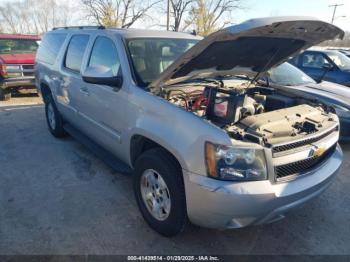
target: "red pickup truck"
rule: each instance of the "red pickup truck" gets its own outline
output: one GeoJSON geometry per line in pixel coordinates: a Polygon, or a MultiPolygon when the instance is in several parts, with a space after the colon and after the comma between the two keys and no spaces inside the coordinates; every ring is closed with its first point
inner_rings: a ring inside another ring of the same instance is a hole
{"type": "Polygon", "coordinates": [[[5,34],[0,34],[0,100],[8,100],[11,96],[11,90],[23,88],[34,88],[35,84],[34,73],[35,56],[40,41],[40,37],[36,35],[5,34]]]}

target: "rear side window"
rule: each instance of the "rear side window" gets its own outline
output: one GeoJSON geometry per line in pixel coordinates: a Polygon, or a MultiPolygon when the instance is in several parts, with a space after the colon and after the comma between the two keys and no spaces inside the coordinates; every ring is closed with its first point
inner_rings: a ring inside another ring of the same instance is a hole
{"type": "Polygon", "coordinates": [[[111,70],[114,76],[117,76],[120,68],[120,63],[116,48],[112,40],[106,37],[98,37],[95,42],[92,50],[90,59],[89,63],[89,67],[105,67],[111,70]]]}
{"type": "Polygon", "coordinates": [[[67,68],[77,72],[81,71],[80,70],[84,54],[86,48],[89,40],[89,36],[87,35],[74,35],[71,39],[67,49],[66,55],[65,62],[64,66],[67,68]]]}
{"type": "Polygon", "coordinates": [[[46,63],[50,64],[54,64],[54,63],[61,48],[65,40],[67,34],[61,33],[57,33],[53,34],[46,34],[40,44],[40,46],[37,53],[37,60],[46,63]]]}

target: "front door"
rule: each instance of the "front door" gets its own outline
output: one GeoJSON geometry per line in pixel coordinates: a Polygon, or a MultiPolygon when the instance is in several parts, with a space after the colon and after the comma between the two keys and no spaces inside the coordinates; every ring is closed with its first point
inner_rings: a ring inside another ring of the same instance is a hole
{"type": "MultiPolygon", "coordinates": [[[[128,95],[124,86],[118,89],[112,86],[92,84],[83,82],[81,87],[84,99],[80,99],[78,106],[79,113],[85,120],[84,130],[87,134],[104,147],[118,156],[122,158],[122,151],[123,135],[128,125],[127,121],[128,95]]],[[[87,67],[107,67],[113,72],[114,76],[121,76],[122,72],[118,52],[115,41],[111,38],[104,36],[97,36],[91,49],[87,63],[87,67]]]]}
{"type": "Polygon", "coordinates": [[[307,74],[312,77],[315,81],[319,81],[324,74],[327,66],[331,68],[326,74],[323,79],[328,81],[335,82],[336,82],[336,78],[334,74],[334,70],[336,69],[335,65],[323,54],[319,52],[304,52],[301,57],[300,62],[300,68],[307,74]]]}

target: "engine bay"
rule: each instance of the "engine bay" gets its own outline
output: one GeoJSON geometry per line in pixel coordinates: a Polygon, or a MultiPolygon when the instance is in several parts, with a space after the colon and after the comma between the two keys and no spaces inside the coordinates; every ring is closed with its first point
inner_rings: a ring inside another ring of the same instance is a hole
{"type": "Polygon", "coordinates": [[[225,130],[231,138],[258,143],[262,145],[272,145],[301,137],[337,126],[338,122],[336,116],[332,113],[330,108],[322,104],[270,87],[253,86],[249,87],[242,85],[237,87],[217,86],[210,84],[211,85],[193,86],[187,86],[179,88],[172,88],[167,91],[165,98],[170,102],[212,123],[225,130]]]}

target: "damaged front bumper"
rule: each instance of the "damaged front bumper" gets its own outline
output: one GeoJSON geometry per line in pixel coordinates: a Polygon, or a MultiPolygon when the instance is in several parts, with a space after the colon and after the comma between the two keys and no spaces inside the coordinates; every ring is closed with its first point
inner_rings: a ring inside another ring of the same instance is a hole
{"type": "Polygon", "coordinates": [[[184,170],[184,177],[188,217],[192,223],[205,227],[216,228],[239,228],[247,226],[272,222],[281,219],[289,211],[301,205],[319,194],[328,187],[340,167],[342,160],[342,152],[338,144],[336,149],[327,160],[304,176],[302,175],[295,180],[283,183],[274,183],[269,180],[263,181],[241,182],[233,182],[216,180],[205,176],[194,174],[184,170]]]}

